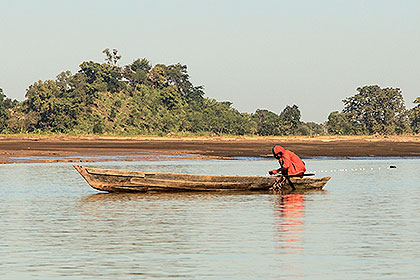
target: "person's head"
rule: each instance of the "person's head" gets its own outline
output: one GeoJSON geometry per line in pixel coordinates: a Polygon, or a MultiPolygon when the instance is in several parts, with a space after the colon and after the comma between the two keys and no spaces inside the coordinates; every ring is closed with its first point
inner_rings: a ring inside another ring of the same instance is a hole
{"type": "Polygon", "coordinates": [[[282,154],[286,151],[285,150],[282,146],[278,145],[276,145],[272,148],[273,156],[277,159],[281,158],[282,154]]]}

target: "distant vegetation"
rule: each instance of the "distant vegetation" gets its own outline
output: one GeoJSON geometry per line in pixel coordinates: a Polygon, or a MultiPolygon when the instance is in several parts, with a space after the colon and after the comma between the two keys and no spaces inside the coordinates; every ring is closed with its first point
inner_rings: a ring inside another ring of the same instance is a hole
{"type": "Polygon", "coordinates": [[[81,63],[79,72],[73,74],[69,71],[61,72],[55,80],[39,81],[29,86],[25,100],[21,102],[7,98],[0,88],[0,133],[54,133],[136,135],[140,134],[155,135],[177,134],[216,135],[226,134],[237,135],[323,135],[327,134],[340,135],[401,134],[420,133],[420,97],[415,100],[418,105],[410,111],[406,109],[400,88],[381,88],[376,85],[357,88],[357,94],[343,100],[344,110],[332,112],[325,123],[302,122],[298,105],[288,106],[279,114],[266,110],[257,110],[252,114],[240,112],[232,107],[230,102],[220,102],[204,96],[204,87],[191,84],[186,65],[178,64],[171,65],[157,64],[153,66],[146,58],[138,59],[127,65],[121,67],[118,63],[120,57],[117,50],[104,49],[106,63],[99,63],[91,61],[81,63]]]}

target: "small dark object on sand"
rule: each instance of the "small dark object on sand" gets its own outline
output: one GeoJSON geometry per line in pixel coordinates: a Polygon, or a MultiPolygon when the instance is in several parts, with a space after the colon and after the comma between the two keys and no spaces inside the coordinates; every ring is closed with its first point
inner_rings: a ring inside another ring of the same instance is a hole
{"type": "Polygon", "coordinates": [[[396,166],[392,165],[391,164],[390,168],[398,168],[396,166]]]}

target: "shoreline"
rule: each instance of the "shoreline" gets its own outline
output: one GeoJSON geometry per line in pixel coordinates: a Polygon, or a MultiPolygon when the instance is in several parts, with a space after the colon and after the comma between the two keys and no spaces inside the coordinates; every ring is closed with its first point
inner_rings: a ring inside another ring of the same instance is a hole
{"type": "Polygon", "coordinates": [[[299,137],[222,136],[214,137],[147,137],[143,136],[131,137],[83,136],[70,136],[2,135],[0,139],[0,164],[14,163],[47,162],[92,162],[121,160],[126,161],[144,159],[158,160],[167,158],[210,159],[231,159],[241,157],[271,157],[271,149],[273,145],[279,144],[294,152],[303,158],[372,158],[376,157],[383,158],[415,158],[420,157],[420,136],[333,136],[299,137]]]}

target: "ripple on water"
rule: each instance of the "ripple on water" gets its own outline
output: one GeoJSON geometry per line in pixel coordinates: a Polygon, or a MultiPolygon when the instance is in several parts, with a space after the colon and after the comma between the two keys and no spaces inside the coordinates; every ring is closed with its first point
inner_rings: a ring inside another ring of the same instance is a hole
{"type": "MultiPolygon", "coordinates": [[[[418,221],[420,190],[419,183],[418,159],[408,160],[395,159],[370,161],[309,159],[305,162],[314,170],[350,169],[354,167],[375,168],[375,171],[335,173],[324,192],[301,195],[280,196],[267,194],[173,194],[151,195],[127,194],[101,194],[91,189],[68,163],[0,165],[2,177],[0,184],[0,212],[2,237],[0,241],[0,279],[56,279],[62,277],[78,279],[131,279],[146,278],[231,279],[292,279],[297,278],[320,279],[415,279],[420,272],[417,265],[420,261],[420,226],[418,221]],[[388,170],[388,165],[397,165],[398,169],[388,170]]],[[[276,163],[271,160],[242,160],[232,161],[196,160],[124,163],[108,162],[94,166],[134,170],[148,170],[210,174],[240,175],[253,174],[262,175],[276,163]]]]}

